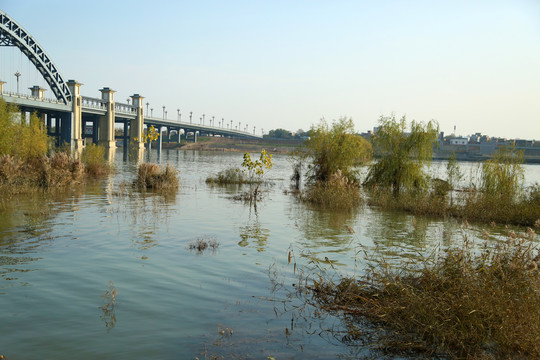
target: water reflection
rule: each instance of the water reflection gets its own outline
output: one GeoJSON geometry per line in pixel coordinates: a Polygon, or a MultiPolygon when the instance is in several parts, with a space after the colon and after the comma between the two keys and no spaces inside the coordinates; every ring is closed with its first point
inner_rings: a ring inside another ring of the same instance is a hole
{"type": "Polygon", "coordinates": [[[237,243],[241,247],[246,247],[250,246],[255,248],[259,252],[264,252],[268,245],[268,239],[270,235],[270,230],[266,228],[262,227],[259,221],[256,205],[253,211],[254,215],[254,220],[251,220],[251,211],[249,216],[250,223],[247,225],[239,228],[241,241],[237,243]]]}
{"type": "Polygon", "coordinates": [[[116,297],[118,289],[114,287],[114,283],[111,281],[109,281],[108,289],[103,296],[102,294],[103,304],[101,307],[102,313],[100,318],[105,324],[107,331],[108,332],[115,327],[117,319],[116,316],[116,297]]]}
{"type": "MultiPolygon", "coordinates": [[[[176,214],[176,191],[163,193],[150,191],[142,192],[136,191],[130,187],[123,187],[112,193],[114,209],[114,213],[121,217],[121,221],[128,223],[133,234],[130,238],[134,247],[139,250],[147,250],[158,245],[157,234],[162,227],[168,227],[170,219],[176,214]]],[[[147,260],[149,258],[145,255],[140,258],[147,260]]]]}
{"type": "Polygon", "coordinates": [[[324,210],[300,203],[292,204],[290,218],[294,219],[296,227],[301,231],[303,235],[297,242],[302,248],[309,251],[302,254],[320,262],[324,262],[331,264],[341,265],[341,261],[332,257],[339,253],[345,254],[354,250],[354,242],[356,238],[348,229],[355,220],[362,212],[361,210],[346,212],[324,210]]]}

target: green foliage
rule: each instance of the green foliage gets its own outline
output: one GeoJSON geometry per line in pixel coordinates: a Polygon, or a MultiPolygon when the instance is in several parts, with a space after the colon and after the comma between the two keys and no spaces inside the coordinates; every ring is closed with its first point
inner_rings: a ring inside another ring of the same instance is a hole
{"type": "Polygon", "coordinates": [[[278,128],[279,129],[270,130],[267,136],[266,134],[264,137],[270,138],[283,139],[291,139],[292,137],[292,133],[286,129],[278,128]]]}
{"type": "Polygon", "coordinates": [[[513,202],[523,192],[524,170],[522,165],[523,161],[523,153],[515,151],[513,148],[504,147],[497,150],[493,158],[484,162],[482,166],[481,183],[481,189],[484,195],[488,197],[492,197],[513,202]]]}
{"type": "Polygon", "coordinates": [[[406,119],[404,115],[399,121],[393,115],[389,117],[381,116],[378,129],[373,136],[373,142],[376,153],[381,157],[371,168],[364,184],[370,186],[379,186],[392,188],[394,195],[398,196],[403,188],[412,189],[421,189],[427,186],[427,176],[422,169],[423,162],[431,159],[433,146],[438,134],[438,125],[434,120],[426,123],[412,121],[409,133],[406,129],[406,119]]]}
{"type": "Polygon", "coordinates": [[[86,172],[88,174],[97,177],[102,176],[108,174],[111,170],[111,166],[107,161],[105,157],[105,147],[93,144],[89,144],[84,147],[82,154],[81,160],[85,166],[86,172]]]}
{"type": "Polygon", "coordinates": [[[47,154],[48,146],[48,138],[42,122],[35,113],[31,115],[29,121],[23,119],[19,110],[16,106],[8,104],[0,97],[0,155],[12,155],[24,161],[28,161],[39,158],[47,154]]]}
{"type": "Polygon", "coordinates": [[[304,145],[296,155],[301,160],[309,160],[307,175],[309,183],[324,182],[329,180],[331,176],[340,170],[342,175],[352,181],[356,180],[357,174],[353,167],[370,159],[372,154],[372,147],[365,139],[354,133],[354,124],[352,119],[342,118],[337,121],[334,121],[331,126],[323,119],[318,125],[312,126],[309,139],[305,141],[304,145]]]}
{"type": "Polygon", "coordinates": [[[226,184],[261,184],[266,170],[270,170],[273,166],[272,155],[267,153],[266,150],[262,149],[260,156],[258,160],[253,161],[249,152],[244,153],[242,165],[241,163],[242,169],[236,168],[229,168],[219,172],[215,178],[211,176],[206,179],[206,183],[211,184],[225,185],[226,184]]]}
{"type": "Polygon", "coordinates": [[[272,155],[267,153],[265,149],[262,149],[259,159],[254,161],[252,160],[249,152],[244,153],[242,166],[244,170],[242,170],[247,177],[254,182],[261,182],[265,172],[265,169],[269,170],[273,167],[272,159],[272,155]]]}
{"type": "MultiPolygon", "coordinates": [[[[152,124],[151,126],[147,128],[147,131],[145,135],[144,132],[141,135],[141,141],[145,143],[148,141],[153,142],[151,141],[155,141],[159,138],[159,134],[158,132],[154,127],[152,124]]],[[[139,139],[137,136],[133,139],[136,141],[140,140],[139,139]]]]}

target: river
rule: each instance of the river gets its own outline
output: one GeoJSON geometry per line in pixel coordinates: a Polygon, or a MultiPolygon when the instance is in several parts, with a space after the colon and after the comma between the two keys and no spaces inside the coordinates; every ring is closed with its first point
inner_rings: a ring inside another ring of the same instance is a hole
{"type": "MultiPolygon", "coordinates": [[[[135,192],[129,185],[136,173],[136,164],[123,161],[120,149],[116,155],[116,173],[107,179],[60,192],[5,197],[0,200],[0,351],[9,359],[196,359],[226,358],[245,359],[329,359],[366,354],[364,348],[343,346],[328,330],[340,321],[330,316],[319,318],[310,308],[296,309],[303,304],[293,295],[300,272],[326,271],[352,274],[361,272],[364,261],[359,251],[377,249],[388,258],[417,257],[439,247],[457,243],[464,232],[473,237],[481,238],[482,226],[464,228],[458,221],[420,218],[401,213],[387,212],[367,208],[348,214],[317,210],[300,203],[287,192],[292,168],[286,156],[274,155],[275,166],[266,175],[272,185],[265,187],[264,199],[254,206],[232,198],[243,189],[237,186],[219,187],[206,185],[205,178],[229,166],[239,166],[243,158],[241,153],[165,150],[159,161],[178,167],[181,187],[176,195],[135,192]],[[200,252],[188,246],[199,239],[217,242],[219,247],[200,252]]],[[[540,165],[525,165],[527,182],[540,181],[540,165]]],[[[494,240],[504,237],[504,228],[488,228],[494,240]]],[[[440,172],[445,163],[436,163],[433,171],[440,172]]],[[[465,173],[475,165],[463,164],[465,173]]]]}

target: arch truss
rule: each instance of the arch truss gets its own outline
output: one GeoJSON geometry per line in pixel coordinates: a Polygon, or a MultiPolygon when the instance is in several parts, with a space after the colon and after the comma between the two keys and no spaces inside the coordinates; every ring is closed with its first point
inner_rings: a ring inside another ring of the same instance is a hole
{"type": "Polygon", "coordinates": [[[72,98],[69,88],[52,61],[42,48],[27,31],[18,24],[4,12],[0,10],[0,46],[17,46],[27,57],[41,74],[48,84],[58,100],[62,101],[67,104],[72,98]]]}

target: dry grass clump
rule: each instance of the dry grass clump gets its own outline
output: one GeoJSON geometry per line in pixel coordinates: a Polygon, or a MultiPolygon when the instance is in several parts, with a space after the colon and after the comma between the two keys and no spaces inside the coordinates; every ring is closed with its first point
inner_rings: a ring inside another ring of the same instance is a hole
{"type": "Polygon", "coordinates": [[[326,311],[342,313],[348,328],[343,340],[366,340],[382,350],[400,353],[436,355],[458,359],[493,359],[506,358],[525,359],[540,358],[540,276],[539,272],[540,252],[528,241],[519,238],[514,234],[492,248],[486,246],[479,251],[466,241],[463,247],[450,249],[431,259],[427,259],[415,270],[408,264],[400,264],[398,271],[384,264],[374,267],[360,280],[348,277],[342,278],[337,285],[324,280],[316,281],[311,289],[316,304],[326,311]],[[371,325],[366,326],[366,319],[371,325]]]}
{"type": "Polygon", "coordinates": [[[300,196],[301,200],[310,203],[320,206],[326,209],[335,210],[350,210],[358,207],[361,203],[360,190],[358,184],[355,182],[350,180],[338,170],[338,171],[329,177],[328,181],[318,181],[302,192],[300,196]]]}
{"type": "Polygon", "coordinates": [[[153,163],[144,163],[138,166],[138,175],[134,185],[141,189],[170,190],[176,190],[178,187],[178,178],[176,170],[168,164],[164,167],[161,167],[153,163]]]}
{"type": "Polygon", "coordinates": [[[214,239],[209,239],[199,238],[193,242],[189,244],[188,248],[191,250],[196,250],[200,253],[204,252],[205,250],[210,249],[214,250],[218,248],[220,244],[214,239]]]}
{"type": "Polygon", "coordinates": [[[39,163],[39,170],[40,172],[39,181],[42,186],[49,188],[69,185],[75,183],[79,183],[83,182],[85,169],[83,163],[78,160],[74,159],[64,152],[60,152],[48,157],[43,157],[39,163]]]}
{"type": "Polygon", "coordinates": [[[81,183],[84,179],[84,165],[79,161],[72,158],[65,153],[61,152],[48,156],[44,156],[40,158],[35,158],[27,161],[23,161],[16,157],[9,155],[0,155],[0,185],[13,189],[25,187],[32,187],[51,188],[62,187],[76,183],[81,183]]]}

